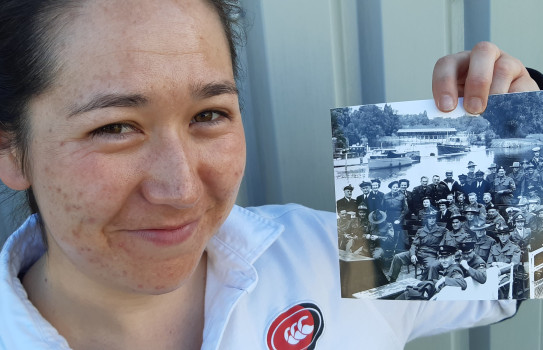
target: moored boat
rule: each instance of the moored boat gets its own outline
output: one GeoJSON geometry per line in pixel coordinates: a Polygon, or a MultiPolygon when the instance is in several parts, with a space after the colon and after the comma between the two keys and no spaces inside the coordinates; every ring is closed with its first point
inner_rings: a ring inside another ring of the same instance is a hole
{"type": "Polygon", "coordinates": [[[469,144],[467,140],[464,140],[458,137],[450,137],[445,141],[436,145],[437,146],[438,156],[451,155],[456,154],[460,154],[469,152],[470,150],[469,144]]]}
{"type": "Polygon", "coordinates": [[[394,149],[377,149],[369,153],[367,157],[367,163],[369,169],[375,169],[397,167],[405,166],[413,164],[413,159],[409,156],[407,152],[399,152],[394,149]]]}

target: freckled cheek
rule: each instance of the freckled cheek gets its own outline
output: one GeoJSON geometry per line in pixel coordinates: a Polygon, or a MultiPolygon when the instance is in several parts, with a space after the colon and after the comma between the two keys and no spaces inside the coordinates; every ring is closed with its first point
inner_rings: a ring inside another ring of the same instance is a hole
{"type": "Polygon", "coordinates": [[[209,191],[211,191],[212,197],[223,199],[228,199],[236,195],[242,178],[245,166],[245,144],[234,139],[229,142],[221,143],[215,147],[208,148],[200,154],[200,158],[199,175],[209,191]]]}

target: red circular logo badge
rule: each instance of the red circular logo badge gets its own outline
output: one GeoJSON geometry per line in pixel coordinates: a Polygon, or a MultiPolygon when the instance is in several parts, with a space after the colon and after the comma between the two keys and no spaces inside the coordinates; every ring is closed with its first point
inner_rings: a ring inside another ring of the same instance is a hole
{"type": "Polygon", "coordinates": [[[292,307],[275,318],[268,329],[267,338],[268,349],[273,350],[309,350],[314,349],[318,338],[322,333],[324,325],[322,314],[320,310],[315,304],[309,303],[302,303],[292,307]]]}

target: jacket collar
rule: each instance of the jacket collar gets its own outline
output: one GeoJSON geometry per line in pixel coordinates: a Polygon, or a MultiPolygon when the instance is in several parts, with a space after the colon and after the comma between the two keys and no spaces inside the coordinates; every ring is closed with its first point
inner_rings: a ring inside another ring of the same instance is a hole
{"type": "MultiPolygon", "coordinates": [[[[208,243],[206,249],[208,256],[208,265],[205,304],[204,344],[215,348],[219,343],[229,318],[235,305],[240,298],[254,289],[259,278],[253,264],[273,243],[283,231],[283,226],[235,205],[229,216],[218,232],[208,243]]],[[[39,312],[29,300],[18,275],[24,272],[46,252],[42,241],[37,216],[28,217],[24,224],[7,240],[0,254],[0,314],[0,343],[10,349],[71,349],[66,341],[47,320],[42,317],[39,312]],[[1,334],[8,336],[4,338],[1,334]]]]}
{"type": "Polygon", "coordinates": [[[215,349],[219,344],[233,309],[241,297],[249,293],[256,287],[258,276],[253,264],[275,241],[284,230],[283,226],[240,207],[235,206],[227,219],[218,232],[210,241],[207,246],[208,262],[206,289],[204,340],[203,348],[215,349]]]}

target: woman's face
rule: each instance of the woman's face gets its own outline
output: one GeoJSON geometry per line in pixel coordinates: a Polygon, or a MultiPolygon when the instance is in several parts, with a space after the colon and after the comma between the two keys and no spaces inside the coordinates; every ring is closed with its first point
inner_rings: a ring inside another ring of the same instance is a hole
{"type": "Polygon", "coordinates": [[[147,293],[162,293],[175,289],[188,278],[199,261],[206,244],[227,217],[235,201],[245,165],[245,142],[228,45],[218,16],[206,1],[102,1],[85,1],[78,16],[64,28],[58,43],[61,68],[51,89],[31,101],[30,116],[32,135],[29,181],[33,188],[46,225],[49,244],[49,263],[52,268],[71,269],[102,283],[126,290],[147,293]]]}

